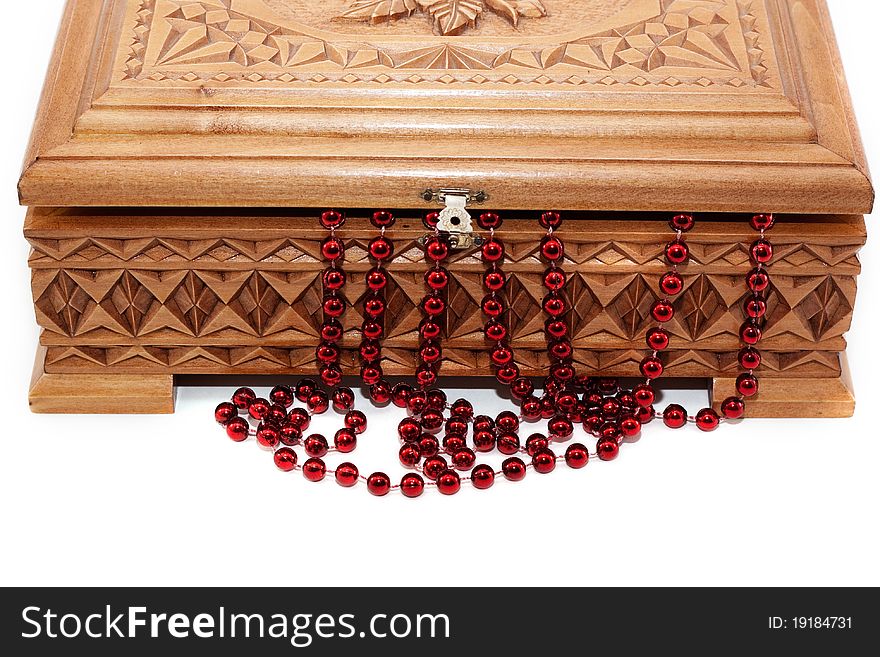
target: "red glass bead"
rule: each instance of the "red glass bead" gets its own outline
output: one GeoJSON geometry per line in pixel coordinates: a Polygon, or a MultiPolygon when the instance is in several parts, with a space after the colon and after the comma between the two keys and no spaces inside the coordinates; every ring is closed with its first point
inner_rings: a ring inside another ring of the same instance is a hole
{"type": "Polygon", "coordinates": [[[364,384],[369,386],[373,385],[381,380],[383,375],[381,368],[378,365],[369,364],[362,366],[360,373],[360,377],[364,384]]]}
{"type": "Polygon", "coordinates": [[[452,457],[452,462],[455,469],[462,471],[470,470],[474,466],[476,459],[476,455],[472,449],[465,448],[456,452],[452,457]]]}
{"type": "Polygon", "coordinates": [[[686,232],[692,229],[695,223],[694,217],[689,214],[681,214],[673,216],[669,223],[671,230],[678,231],[686,232]]]}
{"type": "Polygon", "coordinates": [[[491,296],[487,296],[482,300],[481,307],[484,314],[491,318],[495,318],[501,315],[504,311],[504,306],[502,301],[495,297],[491,296]]]}
{"type": "Polygon", "coordinates": [[[441,456],[436,456],[429,458],[424,462],[422,470],[425,477],[432,481],[436,481],[437,477],[443,472],[448,469],[448,462],[441,456]]]}
{"type": "Polygon", "coordinates": [[[224,424],[233,418],[238,416],[238,412],[236,406],[230,402],[222,402],[215,408],[214,415],[215,421],[220,424],[224,424]]]}
{"type": "Polygon", "coordinates": [[[555,291],[561,290],[566,285],[566,275],[564,271],[560,269],[552,268],[545,272],[544,277],[544,285],[548,290],[555,291]]]}
{"type": "Polygon", "coordinates": [[[491,238],[482,244],[481,251],[482,259],[484,262],[491,263],[500,261],[504,256],[505,250],[502,242],[494,238],[491,238]]]}
{"type": "Polygon", "coordinates": [[[232,398],[233,404],[239,409],[243,410],[247,409],[251,401],[256,400],[256,394],[250,387],[241,387],[234,392],[232,398]]]}
{"type": "Polygon", "coordinates": [[[473,487],[482,490],[488,489],[494,484],[495,474],[494,470],[488,465],[483,464],[475,467],[471,473],[471,480],[473,487]]]}
{"type": "Polygon", "coordinates": [[[442,350],[438,342],[432,341],[425,341],[420,345],[419,354],[420,358],[423,362],[431,364],[440,361],[442,357],[442,350]]]}
{"type": "Polygon", "coordinates": [[[426,392],[426,401],[428,408],[430,408],[442,412],[446,410],[447,398],[446,393],[439,389],[433,389],[426,392]]]}
{"type": "Polygon", "coordinates": [[[770,278],[768,273],[762,269],[755,268],[748,273],[747,282],[748,287],[752,292],[759,293],[764,291],[770,286],[770,278]]]}
{"type": "Polygon", "coordinates": [[[722,402],[721,407],[722,413],[725,418],[733,420],[738,419],[743,417],[745,410],[745,404],[739,397],[729,397],[722,402]]]}
{"type": "Polygon", "coordinates": [[[459,416],[452,416],[446,421],[445,428],[446,435],[466,436],[469,426],[467,421],[463,418],[459,416]]]}
{"type": "Polygon", "coordinates": [[[665,425],[675,429],[683,427],[687,422],[687,413],[685,409],[679,405],[675,404],[671,404],[663,411],[663,420],[665,425]]]}
{"type": "Polygon", "coordinates": [[[566,464],[573,469],[580,469],[586,466],[589,460],[589,451],[582,443],[573,443],[566,449],[565,456],[566,464]]]}
{"type": "Polygon", "coordinates": [[[567,360],[571,358],[573,353],[573,348],[571,342],[565,339],[551,342],[548,346],[548,352],[551,358],[558,360],[567,360]]]}
{"type": "Polygon", "coordinates": [[[327,319],[322,325],[321,330],[321,337],[325,342],[332,343],[339,341],[343,334],[343,329],[340,323],[335,319],[327,319]]]}
{"type": "Polygon", "coordinates": [[[316,349],[316,358],[323,363],[332,363],[339,359],[339,350],[335,345],[328,343],[321,343],[316,349]]]}
{"type": "Polygon", "coordinates": [[[407,407],[407,403],[411,394],[413,393],[412,387],[404,383],[399,383],[394,385],[391,391],[391,400],[394,405],[399,408],[403,408],[407,407]]]}
{"type": "Polygon", "coordinates": [[[401,464],[405,467],[413,467],[418,464],[422,456],[418,444],[414,442],[407,442],[399,448],[399,459],[401,464]]]}
{"type": "Polygon", "coordinates": [[[473,444],[476,451],[484,453],[492,451],[495,447],[496,441],[495,434],[490,431],[475,431],[473,437],[473,444]]]}
{"type": "Polygon", "coordinates": [[[637,404],[635,398],[631,392],[626,390],[622,390],[617,394],[616,398],[619,402],[622,410],[632,410],[636,408],[637,404]]]}
{"type": "Polygon", "coordinates": [[[504,455],[512,455],[518,453],[520,448],[520,441],[518,435],[512,432],[503,432],[498,435],[497,442],[497,448],[500,453],[504,455]]]}
{"type": "Polygon", "coordinates": [[[668,262],[675,264],[683,264],[688,260],[689,254],[689,249],[686,243],[681,240],[674,240],[665,246],[665,256],[668,262]]]}
{"type": "Polygon", "coordinates": [[[334,210],[330,210],[323,212],[320,218],[320,222],[323,227],[327,229],[336,229],[341,227],[345,222],[345,217],[341,212],[334,210]]]}
{"type": "Polygon", "coordinates": [[[439,291],[444,289],[448,286],[449,280],[449,274],[447,270],[438,266],[427,271],[424,276],[425,283],[430,290],[439,291]]]}
{"type": "Polygon", "coordinates": [[[394,216],[391,212],[384,210],[374,212],[371,218],[372,225],[377,228],[385,228],[393,226],[395,222],[394,216]]]}
{"type": "Polygon", "coordinates": [[[670,321],[674,315],[674,311],[672,303],[665,299],[663,300],[658,300],[653,304],[651,312],[654,319],[661,324],[670,321]]]}
{"type": "Polygon", "coordinates": [[[307,402],[306,402],[309,409],[313,414],[321,414],[327,411],[329,407],[329,396],[322,390],[315,390],[310,396],[307,402]]]}
{"type": "Polygon", "coordinates": [[[332,363],[323,366],[320,371],[320,376],[323,383],[328,387],[333,387],[338,385],[342,379],[342,372],[337,363],[332,363]]]}
{"type": "Polygon", "coordinates": [[[405,497],[414,498],[418,497],[423,493],[425,485],[424,480],[419,474],[411,473],[403,476],[400,483],[400,488],[401,492],[405,497]]]}
{"type": "Polygon", "coordinates": [[[611,377],[603,377],[598,379],[597,386],[598,392],[604,395],[615,395],[620,389],[620,387],[618,379],[611,377]]]}
{"type": "Polygon", "coordinates": [[[282,423],[286,422],[287,414],[286,410],[282,405],[276,404],[271,404],[268,412],[265,418],[265,421],[270,421],[279,425],[282,423]]]}
{"type": "Polygon", "coordinates": [[[335,267],[332,267],[324,271],[322,278],[323,285],[326,290],[333,291],[337,291],[343,288],[346,282],[346,275],[342,270],[335,267]]]}
{"type": "Polygon", "coordinates": [[[422,414],[421,425],[424,430],[431,433],[438,431],[443,427],[444,421],[442,413],[433,409],[428,409],[422,414]]]}
{"type": "Polygon", "coordinates": [[[755,345],[760,342],[762,335],[762,331],[760,327],[753,322],[749,321],[742,324],[740,328],[740,337],[743,342],[749,345],[755,345]]]}
{"type": "Polygon", "coordinates": [[[262,398],[256,398],[251,400],[248,406],[248,413],[252,419],[263,420],[269,413],[270,405],[268,401],[262,398]]]}
{"type": "Polygon", "coordinates": [[[547,260],[553,262],[561,260],[564,256],[564,247],[561,241],[555,237],[545,237],[541,243],[541,255],[547,260]]]}
{"type": "Polygon", "coordinates": [[[419,415],[425,411],[428,407],[427,393],[422,390],[412,390],[409,395],[407,401],[407,407],[410,413],[414,415],[419,415]]]}
{"type": "Polygon", "coordinates": [[[386,304],[384,298],[381,296],[374,295],[366,298],[363,305],[365,313],[370,317],[375,319],[381,316],[386,311],[386,304]]]}
{"type": "Polygon", "coordinates": [[[519,428],[519,420],[516,414],[511,411],[503,411],[498,414],[495,420],[495,424],[499,431],[508,432],[516,432],[519,428]]]}
{"type": "Polygon", "coordinates": [[[314,457],[308,459],[302,466],[303,475],[308,481],[317,482],[323,480],[326,474],[326,467],[323,461],[319,458],[314,457]]]}
{"type": "Polygon", "coordinates": [[[543,474],[547,474],[555,470],[556,460],[555,454],[550,449],[543,449],[532,456],[532,464],[536,472],[543,474]]]}
{"type": "Polygon", "coordinates": [[[601,406],[603,417],[607,419],[616,418],[619,414],[621,410],[620,402],[615,398],[607,398],[602,401],[601,406]]]}
{"type": "Polygon", "coordinates": [[[545,331],[547,335],[555,339],[561,339],[567,336],[569,329],[567,324],[565,321],[556,319],[549,319],[545,324],[545,331]]]}
{"type": "Polygon", "coordinates": [[[414,418],[409,417],[401,420],[398,425],[398,434],[401,439],[406,442],[411,442],[416,440],[421,436],[422,432],[420,423],[414,418]]]}
{"type": "Polygon", "coordinates": [[[575,374],[573,367],[571,365],[563,363],[556,363],[551,366],[550,371],[552,376],[561,382],[567,382],[574,378],[575,374]]]}
{"type": "Polygon", "coordinates": [[[521,401],[531,396],[534,391],[534,386],[530,380],[526,378],[520,377],[513,382],[510,386],[511,395],[517,400],[521,401]]]}
{"type": "Polygon", "coordinates": [[[273,404],[277,404],[285,408],[289,408],[293,403],[294,397],[292,389],[286,385],[278,385],[273,387],[269,395],[269,399],[273,404]]]}
{"type": "Polygon", "coordinates": [[[338,465],[335,471],[335,478],[338,484],[344,487],[352,487],[358,482],[359,474],[357,467],[354,464],[347,462],[338,465]]]}
{"type": "Polygon", "coordinates": [[[764,264],[769,263],[773,256],[773,248],[771,243],[766,240],[760,239],[753,243],[750,249],[750,255],[754,263],[764,264]]]}
{"type": "Polygon", "coordinates": [[[750,218],[749,223],[754,230],[761,231],[770,230],[775,223],[775,218],[773,214],[757,214],[750,218]]]}
{"type": "Polygon", "coordinates": [[[442,238],[434,236],[426,240],[425,247],[426,256],[431,260],[435,262],[440,262],[448,257],[449,248],[445,241],[442,238]]]}
{"type": "Polygon", "coordinates": [[[661,277],[659,285],[662,292],[668,296],[674,296],[680,293],[684,287],[684,281],[680,274],[676,272],[668,272],[661,277]]]}
{"type": "Polygon", "coordinates": [[[431,212],[426,215],[423,219],[423,223],[425,227],[431,230],[435,230],[439,222],[439,212],[431,212]]]}
{"type": "Polygon", "coordinates": [[[440,444],[436,436],[427,433],[423,433],[418,440],[419,449],[423,458],[426,458],[437,455],[440,451],[440,444]]]}
{"type": "Polygon", "coordinates": [[[313,379],[305,378],[298,382],[295,388],[295,393],[296,399],[303,403],[307,402],[308,398],[312,395],[314,391],[318,389],[318,384],[313,379]]]}
{"type": "Polygon", "coordinates": [[[337,318],[342,315],[345,309],[345,303],[340,296],[333,295],[324,296],[323,305],[323,311],[326,316],[332,318],[337,318]]]}
{"type": "Polygon", "coordinates": [[[360,344],[359,351],[362,361],[368,363],[373,363],[381,358],[381,347],[378,341],[366,339],[360,344]]]}
{"type": "Polygon", "coordinates": [[[548,432],[553,440],[562,441],[568,440],[572,436],[574,429],[572,421],[567,416],[556,416],[549,421],[548,426],[548,432]]]}
{"type": "Polygon", "coordinates": [[[473,418],[473,427],[475,432],[482,431],[495,431],[495,423],[493,419],[486,415],[479,415],[473,418]]]}
{"type": "Polygon", "coordinates": [[[748,317],[755,319],[761,319],[766,313],[767,309],[767,305],[764,299],[757,297],[748,297],[744,303],[744,310],[748,317]]]}
{"type": "Polygon", "coordinates": [[[370,475],[367,479],[367,487],[369,492],[375,496],[385,496],[391,489],[391,484],[390,479],[387,474],[381,472],[377,472],[370,475]]]}
{"type": "Polygon", "coordinates": [[[742,396],[751,397],[757,394],[759,386],[758,380],[754,375],[746,373],[738,376],[736,383],[736,389],[742,396]]]}
{"type": "Polygon", "coordinates": [[[364,413],[358,410],[351,410],[344,416],[344,421],[346,428],[350,429],[357,434],[361,434],[366,430],[367,424],[367,419],[364,413]]]}
{"type": "Polygon", "coordinates": [[[659,358],[652,356],[648,356],[641,361],[640,368],[642,375],[649,379],[655,379],[662,375],[664,368],[662,362],[659,358]]]}
{"type": "Polygon", "coordinates": [[[492,341],[499,342],[505,339],[507,335],[507,328],[501,323],[493,320],[487,323],[484,330],[485,337],[492,341]]]}
{"type": "Polygon", "coordinates": [[[597,443],[596,454],[599,459],[603,461],[610,461],[615,459],[619,453],[619,445],[616,440],[600,439],[597,443]]]}
{"type": "Polygon", "coordinates": [[[388,277],[385,271],[380,268],[375,268],[366,273],[365,280],[368,288],[374,292],[380,292],[386,288],[388,281],[388,277]]]}
{"type": "Polygon", "coordinates": [[[542,414],[542,405],[540,400],[532,395],[522,400],[521,409],[524,418],[529,421],[535,421],[541,418],[542,414]]]}
{"type": "Polygon", "coordinates": [[[391,399],[392,391],[390,383],[384,380],[380,380],[379,382],[370,386],[369,394],[372,401],[375,405],[379,406],[387,404],[391,399]]]}
{"type": "Polygon", "coordinates": [[[646,337],[646,342],[649,348],[656,351],[661,351],[666,349],[669,345],[670,339],[669,334],[665,329],[657,327],[649,330],[646,337]]]}
{"type": "Polygon", "coordinates": [[[368,319],[362,324],[362,328],[361,330],[364,338],[374,340],[380,339],[384,334],[384,328],[382,322],[370,319],[368,319]]]}
{"type": "Polygon", "coordinates": [[[554,402],[558,410],[563,413],[570,413],[578,406],[578,399],[576,393],[571,390],[560,390],[554,397],[554,402]]]}
{"type": "Polygon", "coordinates": [[[513,358],[513,352],[506,346],[502,344],[497,344],[492,350],[490,354],[490,358],[494,366],[498,367],[502,367],[510,363],[513,358]]]}
{"type": "Polygon", "coordinates": [[[392,257],[394,250],[392,242],[383,236],[378,236],[371,240],[368,246],[369,253],[374,259],[381,262],[392,257]]]}
{"type": "Polygon", "coordinates": [[[297,456],[295,452],[288,447],[282,447],[274,452],[273,459],[276,466],[282,471],[289,472],[295,468],[297,461],[297,456]]]}
{"type": "Polygon", "coordinates": [[[430,316],[437,316],[443,313],[446,308],[446,303],[443,298],[435,295],[428,295],[424,297],[421,306],[423,311],[430,316]]]}
{"type": "Polygon", "coordinates": [[[503,289],[506,283],[506,276],[499,270],[494,271],[485,272],[483,281],[486,288],[493,292],[497,292],[503,289]]]}
{"type": "Polygon", "coordinates": [[[523,480],[526,474],[526,466],[523,460],[518,457],[512,457],[503,461],[502,466],[502,472],[505,478],[510,481],[519,481],[523,480]]]}
{"type": "Polygon", "coordinates": [[[456,493],[460,490],[460,476],[454,471],[448,469],[438,475],[436,482],[437,488],[440,493],[446,495],[452,495],[456,493]]]}
{"type": "Polygon", "coordinates": [[[287,421],[295,426],[302,431],[308,428],[310,424],[310,417],[306,410],[301,408],[293,408],[288,414],[287,421]]]}
{"type": "Polygon", "coordinates": [[[640,421],[634,415],[626,414],[619,419],[619,427],[624,437],[628,438],[632,438],[638,435],[641,431],[642,426],[640,421]]]}
{"type": "Polygon", "coordinates": [[[560,213],[555,211],[543,212],[539,219],[539,225],[545,229],[550,230],[558,229],[562,224],[562,218],[560,213]]]}
{"type": "Polygon", "coordinates": [[[703,408],[695,415],[695,423],[700,430],[707,432],[715,430],[718,426],[720,421],[718,414],[711,408],[703,408]]]}
{"type": "Polygon", "coordinates": [[[541,433],[534,433],[528,437],[525,443],[526,452],[527,452],[529,456],[533,456],[538,452],[549,447],[549,439],[541,433]]]}
{"type": "Polygon", "coordinates": [[[249,436],[249,424],[244,418],[236,417],[229,420],[226,424],[225,429],[228,437],[234,441],[239,442],[246,440],[249,436]]]}
{"type": "Polygon", "coordinates": [[[451,456],[468,446],[464,437],[455,435],[445,436],[443,440],[443,450],[451,456]]]}
{"type": "Polygon", "coordinates": [[[282,444],[289,446],[293,446],[299,444],[302,438],[302,433],[300,429],[291,423],[287,422],[287,423],[282,424],[279,430],[279,437],[282,444]]]}
{"type": "Polygon", "coordinates": [[[545,394],[541,399],[541,417],[544,419],[549,419],[553,417],[556,413],[556,409],[552,399],[545,394]]]}
{"type": "Polygon", "coordinates": [[[467,421],[471,420],[474,415],[474,409],[472,404],[467,399],[458,399],[451,404],[451,413],[467,421]]]}
{"type": "Polygon", "coordinates": [[[644,407],[640,407],[637,409],[636,416],[639,421],[643,426],[649,423],[655,418],[656,412],[653,405],[651,405],[644,407]]]}
{"type": "Polygon", "coordinates": [[[328,237],[322,242],[321,249],[322,256],[327,260],[332,261],[336,260],[343,256],[345,252],[345,248],[343,242],[339,238],[333,237],[328,237]]]}
{"type": "Polygon", "coordinates": [[[600,439],[617,441],[621,438],[622,434],[619,424],[615,421],[607,421],[600,426],[598,431],[600,439]]]}
{"type": "Polygon", "coordinates": [[[322,434],[312,434],[305,439],[303,446],[305,451],[308,456],[317,458],[322,457],[328,453],[329,449],[329,445],[327,440],[322,434]]]}
{"type": "Polygon", "coordinates": [[[761,357],[760,352],[751,347],[741,349],[738,355],[739,362],[743,369],[751,370],[756,369],[761,365],[761,357]]]}
{"type": "Polygon", "coordinates": [[[489,212],[481,213],[477,219],[477,223],[480,228],[487,230],[499,229],[502,225],[503,221],[497,213],[489,212]]]}
{"type": "Polygon", "coordinates": [[[273,424],[269,424],[261,423],[256,432],[256,439],[259,445],[268,448],[274,448],[280,443],[280,434],[278,428],[273,424]]]}

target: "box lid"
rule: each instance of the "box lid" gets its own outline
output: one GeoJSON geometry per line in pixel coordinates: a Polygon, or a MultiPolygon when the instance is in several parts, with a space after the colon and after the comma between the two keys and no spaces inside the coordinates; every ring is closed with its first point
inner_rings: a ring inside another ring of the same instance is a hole
{"type": "Polygon", "coordinates": [[[62,206],[181,206],[422,207],[424,188],[457,187],[486,191],[494,208],[867,213],[872,208],[873,192],[824,0],[282,0],[69,0],[19,187],[23,204],[62,206]]]}

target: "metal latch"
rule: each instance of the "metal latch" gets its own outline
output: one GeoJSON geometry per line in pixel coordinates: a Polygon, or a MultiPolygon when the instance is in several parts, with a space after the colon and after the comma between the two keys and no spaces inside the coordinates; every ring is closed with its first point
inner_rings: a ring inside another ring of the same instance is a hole
{"type": "Polygon", "coordinates": [[[439,214],[437,229],[440,233],[448,236],[450,248],[458,250],[472,248],[481,246],[484,241],[482,237],[473,233],[473,224],[471,216],[467,209],[468,203],[483,203],[488,197],[484,191],[473,192],[469,189],[445,189],[438,190],[426,189],[421,196],[427,201],[438,201],[445,206],[439,214]]]}

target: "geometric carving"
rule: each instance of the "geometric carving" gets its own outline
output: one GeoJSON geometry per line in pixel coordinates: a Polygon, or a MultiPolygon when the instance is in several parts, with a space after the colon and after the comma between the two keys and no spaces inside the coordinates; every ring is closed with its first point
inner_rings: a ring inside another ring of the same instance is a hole
{"type": "Polygon", "coordinates": [[[797,313],[810,328],[814,338],[818,339],[839,322],[850,315],[854,309],[849,305],[843,292],[831,276],[823,277],[813,291],[806,295],[797,307],[797,313]]]}
{"type": "Polygon", "coordinates": [[[284,301],[281,296],[259,273],[254,273],[247,280],[229,304],[232,309],[252,328],[256,335],[264,335],[281,303],[284,301]]]}
{"type": "Polygon", "coordinates": [[[706,275],[701,275],[688,282],[686,289],[677,305],[679,323],[685,327],[691,339],[697,340],[707,333],[710,328],[726,314],[727,309],[722,296],[712,283],[711,278],[706,275]]]}
{"type": "Polygon", "coordinates": [[[651,284],[641,275],[635,275],[618,296],[611,302],[609,309],[612,317],[627,338],[633,339],[642,334],[650,322],[652,305],[658,298],[651,284]]]}
{"type": "Polygon", "coordinates": [[[71,336],[75,335],[80,321],[85,312],[91,300],[87,293],[73,281],[71,277],[64,271],[59,271],[52,282],[35,302],[37,308],[67,335],[71,336]]]}
{"type": "Polygon", "coordinates": [[[193,271],[189,271],[179,285],[165,302],[166,308],[176,317],[196,336],[200,335],[209,318],[219,302],[219,297],[193,271]]]}

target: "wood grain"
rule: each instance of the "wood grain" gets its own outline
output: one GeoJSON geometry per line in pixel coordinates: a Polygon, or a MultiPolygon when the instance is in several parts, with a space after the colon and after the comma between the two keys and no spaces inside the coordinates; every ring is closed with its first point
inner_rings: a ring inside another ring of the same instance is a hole
{"type": "Polygon", "coordinates": [[[174,412],[174,377],[166,374],[153,375],[57,374],[46,374],[44,366],[46,350],[42,348],[37,353],[29,394],[30,411],[37,413],[87,414],[161,414],[174,412]]]}
{"type": "Polygon", "coordinates": [[[222,0],[213,3],[143,0],[71,0],[19,191],[23,204],[47,206],[382,206],[422,208],[419,192],[426,187],[457,186],[485,189],[497,208],[557,207],[563,209],[737,211],[860,213],[870,211],[874,198],[823,0],[698,1],[682,3],[630,0],[615,10],[603,1],[546,0],[543,15],[522,16],[515,27],[488,8],[472,20],[450,22],[452,36],[422,34],[415,13],[424,3],[403,3],[399,21],[334,21],[338,7],[308,7],[292,0],[222,0]],[[570,14],[572,20],[563,31],[550,26],[570,14]],[[228,139],[229,153],[216,145],[228,139]]]}

